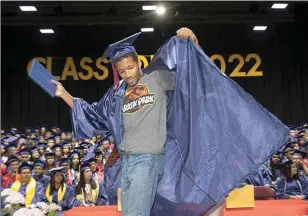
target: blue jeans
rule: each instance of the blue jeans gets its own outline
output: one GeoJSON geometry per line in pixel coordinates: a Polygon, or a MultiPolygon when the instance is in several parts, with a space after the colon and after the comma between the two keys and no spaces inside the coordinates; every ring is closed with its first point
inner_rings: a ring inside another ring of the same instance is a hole
{"type": "Polygon", "coordinates": [[[122,160],[121,192],[122,212],[122,216],[150,216],[151,209],[153,205],[158,183],[161,178],[163,174],[165,161],[165,154],[154,155],[156,154],[148,154],[126,155],[124,153],[122,160]]]}

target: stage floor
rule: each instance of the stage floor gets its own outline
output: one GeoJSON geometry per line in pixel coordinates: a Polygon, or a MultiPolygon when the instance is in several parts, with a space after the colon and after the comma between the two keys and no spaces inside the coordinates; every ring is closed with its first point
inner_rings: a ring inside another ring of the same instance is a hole
{"type": "MultiPolygon", "coordinates": [[[[308,216],[308,201],[296,200],[268,200],[266,201],[256,201],[256,204],[254,208],[242,209],[225,209],[222,216],[308,216]]],[[[99,206],[97,207],[77,207],[70,210],[64,213],[64,216],[121,216],[121,212],[117,212],[117,206],[99,206]]]]}

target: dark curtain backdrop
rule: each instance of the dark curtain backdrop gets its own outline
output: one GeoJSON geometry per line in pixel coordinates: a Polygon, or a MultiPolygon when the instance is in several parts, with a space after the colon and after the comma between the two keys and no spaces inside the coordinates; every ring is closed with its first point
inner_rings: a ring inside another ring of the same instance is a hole
{"type": "MultiPolygon", "coordinates": [[[[63,69],[66,57],[70,56],[74,58],[77,71],[81,71],[79,63],[80,58],[86,56],[91,57],[94,61],[102,55],[108,44],[117,41],[138,31],[140,26],[53,26],[56,34],[50,35],[39,34],[38,27],[2,27],[1,97],[1,127],[5,129],[13,127],[35,126],[45,124],[50,126],[57,125],[67,130],[71,129],[70,115],[68,107],[62,100],[51,98],[27,77],[26,64],[34,57],[53,57],[52,64],[53,74],[60,75],[63,69]]],[[[308,87],[307,34],[305,29],[307,17],[303,12],[296,19],[294,23],[284,23],[269,24],[266,32],[252,32],[252,24],[235,24],[223,25],[219,24],[185,25],[195,32],[205,53],[209,55],[220,54],[225,57],[227,67],[226,74],[229,75],[238,63],[228,63],[228,56],[238,53],[244,57],[250,53],[256,53],[261,57],[262,63],[258,70],[263,70],[263,77],[238,77],[233,79],[267,109],[273,113],[287,125],[298,124],[308,120],[308,87]]],[[[99,100],[112,84],[112,76],[110,73],[108,78],[102,81],[94,79],[88,80],[73,80],[72,76],[61,82],[64,86],[73,96],[82,98],[91,103],[99,100]]],[[[156,30],[154,33],[144,33],[136,43],[136,48],[141,55],[147,55],[154,54],[157,49],[182,26],[155,26],[156,30]]],[[[248,71],[255,62],[251,61],[243,66],[242,70],[248,71]]]]}

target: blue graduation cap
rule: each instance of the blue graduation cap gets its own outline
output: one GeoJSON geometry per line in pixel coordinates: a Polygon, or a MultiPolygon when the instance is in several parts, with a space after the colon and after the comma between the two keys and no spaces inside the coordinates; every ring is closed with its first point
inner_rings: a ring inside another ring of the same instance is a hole
{"type": "Polygon", "coordinates": [[[46,163],[43,161],[39,159],[38,159],[33,163],[33,167],[38,166],[42,167],[43,168],[47,167],[46,166],[46,163]]]}
{"type": "Polygon", "coordinates": [[[7,166],[9,166],[11,163],[16,161],[19,162],[19,160],[15,155],[14,157],[13,155],[9,157],[5,164],[7,166]]]}
{"type": "Polygon", "coordinates": [[[62,148],[66,147],[70,147],[70,142],[64,141],[62,143],[61,141],[62,148]]]}
{"type": "Polygon", "coordinates": [[[59,163],[60,165],[64,163],[70,163],[71,162],[71,158],[67,157],[68,158],[61,158],[59,163]]]}
{"type": "Polygon", "coordinates": [[[304,159],[308,153],[300,150],[295,150],[294,154],[292,155],[300,156],[304,159]]]}
{"type": "Polygon", "coordinates": [[[122,40],[115,43],[109,45],[102,57],[103,59],[109,57],[111,61],[113,61],[128,54],[128,53],[135,52],[136,52],[135,48],[132,45],[141,33],[142,32],[139,32],[126,38],[122,40]]]}
{"type": "Polygon", "coordinates": [[[74,150],[74,151],[70,153],[68,157],[72,158],[76,156],[80,157],[80,153],[79,152],[74,150]]]}
{"type": "MultiPolygon", "coordinates": [[[[109,45],[104,53],[102,57],[104,59],[108,57],[109,58],[111,62],[128,54],[134,52],[136,53],[136,51],[133,45],[132,45],[141,33],[142,32],[139,32],[126,38],[115,43],[109,45]]],[[[115,88],[118,86],[119,82],[119,78],[117,72],[113,66],[112,65],[115,88]]]]}
{"type": "Polygon", "coordinates": [[[37,142],[37,147],[40,148],[46,148],[46,143],[44,142],[39,142],[38,144],[37,142]]]}
{"type": "Polygon", "coordinates": [[[32,170],[32,166],[28,163],[24,162],[21,164],[20,165],[18,169],[19,174],[21,171],[25,169],[29,169],[32,170]]]}
{"type": "Polygon", "coordinates": [[[90,169],[90,164],[87,162],[83,162],[80,167],[80,171],[82,171],[88,168],[90,169]]]}
{"type": "Polygon", "coordinates": [[[29,148],[25,148],[21,149],[18,153],[20,155],[26,155],[24,154],[29,155],[31,154],[31,152],[29,148]]]}
{"type": "Polygon", "coordinates": [[[57,173],[58,172],[62,172],[62,171],[64,167],[55,167],[57,168],[53,168],[48,171],[48,172],[49,175],[53,175],[57,173]]]}
{"type": "Polygon", "coordinates": [[[58,144],[55,144],[52,148],[53,152],[54,151],[58,148],[60,148],[62,151],[62,146],[58,144]]]}
{"type": "Polygon", "coordinates": [[[48,157],[55,156],[55,152],[51,151],[47,151],[49,152],[45,152],[45,157],[48,157]]]}

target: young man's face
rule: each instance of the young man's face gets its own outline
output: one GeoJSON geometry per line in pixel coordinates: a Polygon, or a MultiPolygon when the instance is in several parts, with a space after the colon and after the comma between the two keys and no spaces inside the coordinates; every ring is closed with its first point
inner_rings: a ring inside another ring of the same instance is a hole
{"type": "Polygon", "coordinates": [[[21,169],[20,176],[20,181],[23,183],[28,183],[31,179],[31,170],[29,169],[23,169],[22,171],[21,169]]]}
{"type": "Polygon", "coordinates": [[[129,86],[133,86],[137,84],[140,79],[142,74],[141,69],[141,62],[140,60],[136,61],[130,56],[127,58],[125,58],[115,63],[114,65],[119,75],[129,86]]]}
{"type": "Polygon", "coordinates": [[[40,166],[35,166],[33,170],[34,171],[34,175],[37,176],[41,176],[39,175],[43,174],[43,168],[40,166]]]}
{"type": "Polygon", "coordinates": [[[20,156],[20,160],[23,162],[28,162],[30,159],[30,155],[28,154],[23,154],[20,156]]]}
{"type": "Polygon", "coordinates": [[[17,161],[13,161],[15,162],[11,162],[9,167],[10,167],[12,173],[16,173],[18,169],[19,165],[19,162],[17,161]]]}
{"type": "Polygon", "coordinates": [[[55,160],[54,156],[48,156],[50,157],[46,157],[46,161],[48,165],[50,165],[54,164],[55,160]]]}

